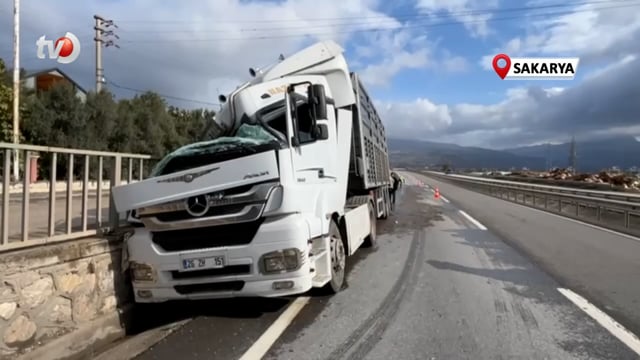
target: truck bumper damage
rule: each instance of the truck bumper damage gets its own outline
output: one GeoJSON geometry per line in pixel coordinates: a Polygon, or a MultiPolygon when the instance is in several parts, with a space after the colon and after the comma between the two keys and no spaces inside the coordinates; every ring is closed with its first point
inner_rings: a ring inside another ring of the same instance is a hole
{"type": "MultiPolygon", "coordinates": [[[[149,230],[139,229],[128,240],[129,263],[136,302],[145,303],[181,299],[208,299],[246,296],[273,297],[302,293],[308,291],[312,286],[312,278],[308,256],[307,241],[310,237],[308,222],[299,215],[293,214],[282,217],[266,218],[257,224],[249,223],[233,224],[244,227],[246,234],[240,235],[230,232],[228,236],[251,236],[251,227],[255,226],[255,234],[247,244],[210,248],[182,248],[178,250],[157,237],[149,230]]],[[[209,237],[218,236],[210,233],[209,237]]],[[[203,234],[205,243],[207,235],[203,234]]],[[[173,241],[180,242],[179,237],[173,241]]]]}

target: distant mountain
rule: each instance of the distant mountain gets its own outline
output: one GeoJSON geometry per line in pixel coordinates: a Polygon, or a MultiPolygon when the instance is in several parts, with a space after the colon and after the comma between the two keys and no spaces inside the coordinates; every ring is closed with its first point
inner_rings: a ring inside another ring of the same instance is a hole
{"type": "MultiPolygon", "coordinates": [[[[576,165],[578,172],[593,172],[616,166],[622,169],[627,169],[633,166],[640,166],[640,142],[636,140],[634,136],[618,136],[599,140],[583,141],[576,140],[576,152],[577,154],[576,165]]],[[[515,155],[543,158],[546,165],[548,158],[552,167],[569,167],[569,159],[570,143],[565,143],[556,145],[541,145],[515,148],[504,150],[515,155]]]]}
{"type": "Polygon", "coordinates": [[[459,169],[464,168],[469,169],[474,168],[505,169],[526,167],[532,169],[542,169],[546,160],[542,157],[515,154],[507,151],[493,150],[475,147],[466,147],[453,144],[414,140],[396,139],[388,139],[390,154],[390,160],[393,166],[397,167],[426,166],[436,166],[446,164],[459,169]]]}

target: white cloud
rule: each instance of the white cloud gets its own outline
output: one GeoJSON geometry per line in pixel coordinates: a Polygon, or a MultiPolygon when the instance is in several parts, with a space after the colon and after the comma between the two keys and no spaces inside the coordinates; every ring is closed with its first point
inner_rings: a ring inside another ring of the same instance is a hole
{"type": "MultiPolygon", "coordinates": [[[[187,0],[160,6],[153,0],[137,0],[110,2],[91,0],[76,3],[65,0],[28,2],[22,5],[22,65],[28,69],[60,66],[53,61],[38,60],[35,55],[35,41],[42,33],[54,38],[69,30],[81,38],[82,52],[77,61],[62,68],[73,77],[84,80],[83,85],[92,88],[94,62],[93,47],[93,15],[97,13],[117,23],[120,49],[104,48],[104,70],[106,78],[122,86],[146,89],[187,98],[216,102],[217,90],[227,92],[248,78],[248,68],[265,66],[274,62],[281,53],[286,56],[315,40],[331,38],[347,46],[355,31],[378,28],[382,22],[387,29],[401,28],[401,23],[377,10],[380,0],[324,0],[321,13],[315,0],[290,0],[274,2],[265,2],[238,0],[219,0],[213,1],[187,0]],[[376,18],[375,22],[361,20],[361,18],[376,18]]],[[[401,55],[393,67],[398,71],[404,66],[414,67],[425,62],[425,52],[408,52],[401,55]]],[[[0,4],[0,24],[11,24],[11,8],[7,1],[0,4]]],[[[0,53],[4,57],[10,57],[11,31],[3,32],[0,53]]]]}
{"type": "Polygon", "coordinates": [[[416,6],[419,11],[426,13],[444,12],[463,24],[470,32],[473,37],[485,37],[491,33],[488,23],[492,16],[490,11],[477,11],[480,10],[490,10],[498,7],[499,0],[418,0],[416,6]]]}
{"type": "Polygon", "coordinates": [[[461,103],[453,105],[438,104],[423,98],[407,102],[391,104],[382,103],[381,117],[387,123],[389,137],[430,140],[496,148],[524,145],[550,141],[557,142],[565,141],[574,133],[579,134],[582,139],[607,135],[640,135],[638,116],[640,112],[640,102],[633,100],[640,98],[640,88],[636,85],[640,78],[640,58],[626,58],[626,60],[581,83],[569,88],[516,87],[507,90],[503,101],[491,105],[461,103]]]}
{"type": "Polygon", "coordinates": [[[370,64],[364,67],[359,70],[360,75],[368,86],[384,86],[389,85],[390,80],[401,71],[407,69],[417,69],[429,66],[432,46],[425,36],[413,37],[412,31],[404,30],[393,33],[385,33],[368,36],[366,41],[356,49],[357,54],[370,60],[370,64]]]}
{"type": "MultiPolygon", "coordinates": [[[[487,70],[493,69],[491,63],[494,55],[499,52],[504,52],[512,56],[581,56],[581,65],[613,61],[640,51],[640,5],[636,2],[626,4],[622,2],[616,3],[596,3],[577,5],[570,14],[543,17],[538,17],[534,21],[526,23],[527,35],[510,39],[504,46],[485,56],[481,60],[481,65],[487,70]]],[[[561,10],[566,13],[565,9],[561,10]]]]}

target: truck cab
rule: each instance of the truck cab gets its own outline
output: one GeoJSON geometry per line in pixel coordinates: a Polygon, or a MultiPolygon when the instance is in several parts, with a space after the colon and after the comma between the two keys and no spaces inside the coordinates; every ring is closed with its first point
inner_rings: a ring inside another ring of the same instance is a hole
{"type": "Polygon", "coordinates": [[[232,92],[215,118],[224,135],[215,139],[184,146],[163,158],[145,181],[113,188],[114,201],[118,211],[134,211],[137,226],[125,245],[136,302],[160,302],[175,299],[191,299],[242,296],[281,296],[306,292],[313,287],[323,287],[332,292],[338,292],[343,284],[346,259],[365,243],[371,244],[375,236],[375,223],[380,214],[378,202],[366,192],[357,196],[347,195],[353,135],[353,107],[356,102],[350,75],[340,47],[332,42],[321,42],[293,55],[232,92]]]}

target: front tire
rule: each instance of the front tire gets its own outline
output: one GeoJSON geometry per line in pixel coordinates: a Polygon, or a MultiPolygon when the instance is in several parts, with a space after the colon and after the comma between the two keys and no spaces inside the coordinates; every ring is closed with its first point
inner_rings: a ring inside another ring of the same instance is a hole
{"type": "Polygon", "coordinates": [[[332,220],[329,227],[330,247],[331,269],[331,279],[325,287],[326,291],[331,294],[338,293],[342,288],[344,284],[346,261],[346,251],[340,230],[336,222],[332,220]]]}

